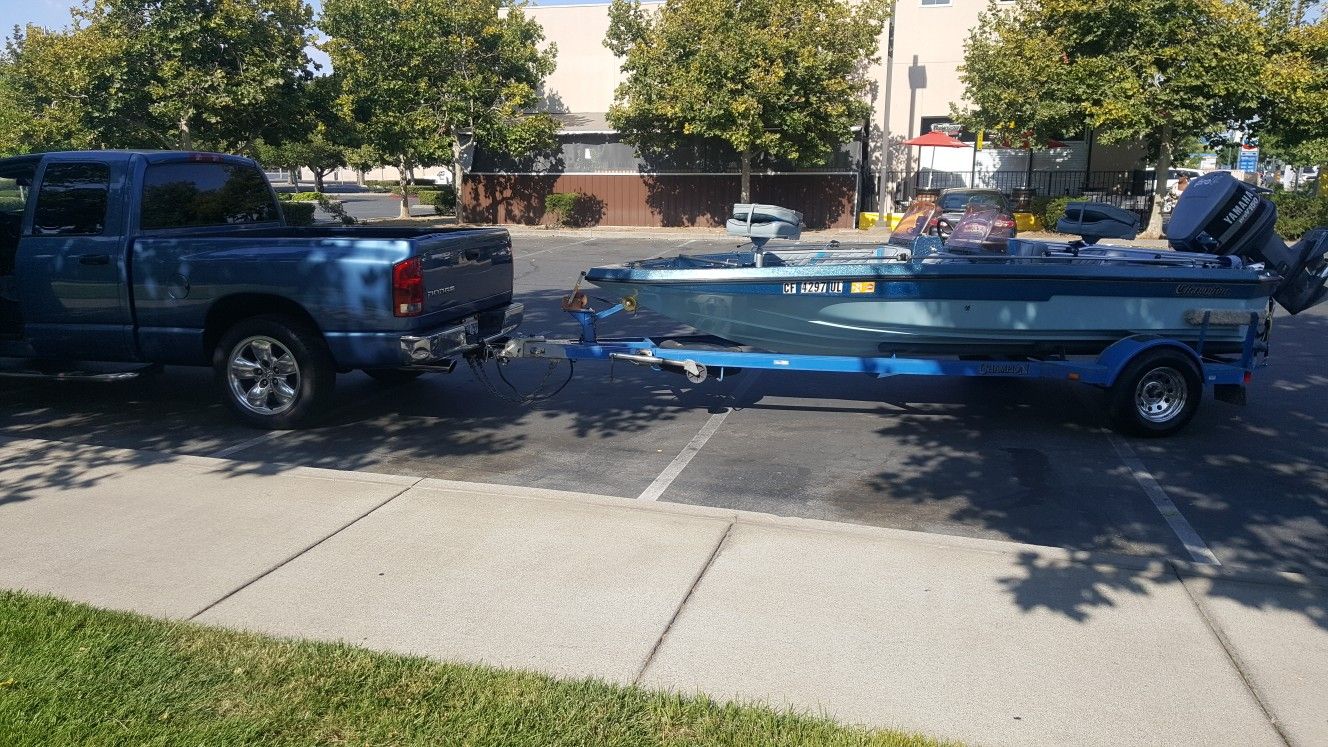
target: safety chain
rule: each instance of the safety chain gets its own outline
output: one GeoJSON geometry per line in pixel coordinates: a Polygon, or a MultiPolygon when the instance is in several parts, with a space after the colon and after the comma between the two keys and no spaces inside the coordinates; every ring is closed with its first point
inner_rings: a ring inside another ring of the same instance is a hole
{"type": "Polygon", "coordinates": [[[568,359],[568,373],[566,379],[554,389],[550,391],[545,391],[559,360],[550,358],[548,367],[540,384],[527,394],[521,394],[513,384],[507,379],[501,363],[496,364],[499,377],[510,393],[499,389],[493,382],[484,367],[484,358],[480,356],[467,356],[466,360],[476,379],[493,395],[504,401],[525,406],[550,399],[560,393],[571,381],[574,371],[574,361],[568,359]]]}

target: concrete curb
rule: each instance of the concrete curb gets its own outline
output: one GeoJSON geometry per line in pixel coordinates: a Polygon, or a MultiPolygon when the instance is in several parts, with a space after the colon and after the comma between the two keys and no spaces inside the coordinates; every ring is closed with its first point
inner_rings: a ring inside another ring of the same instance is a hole
{"type": "Polygon", "coordinates": [[[1031,554],[1043,562],[1104,567],[1137,572],[1153,577],[1170,575],[1241,582],[1250,584],[1320,590],[1328,590],[1328,578],[1310,574],[1225,566],[1210,566],[1172,558],[1153,558],[1098,551],[1086,551],[1016,542],[936,534],[893,528],[868,526],[686,504],[651,501],[550,489],[427,478],[238,460],[146,450],[134,450],[38,439],[0,437],[0,442],[46,444],[135,453],[149,463],[179,464],[213,469],[225,465],[251,465],[254,470],[274,470],[294,476],[456,491],[619,508],[666,514],[718,519],[752,526],[913,543],[942,548],[999,555],[1031,554]]]}

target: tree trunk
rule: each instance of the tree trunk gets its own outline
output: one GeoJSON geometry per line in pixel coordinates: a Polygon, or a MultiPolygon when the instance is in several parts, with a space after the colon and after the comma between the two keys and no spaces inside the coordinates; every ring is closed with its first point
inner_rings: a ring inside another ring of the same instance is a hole
{"type": "Polygon", "coordinates": [[[464,176],[464,171],[461,157],[463,150],[463,146],[459,138],[454,137],[452,144],[453,161],[452,159],[453,182],[455,197],[455,203],[454,207],[456,219],[459,225],[462,221],[462,184],[464,176]]]}
{"type": "Polygon", "coordinates": [[[300,167],[296,166],[290,166],[290,183],[298,194],[300,185],[300,167]]]}
{"type": "Polygon", "coordinates": [[[740,202],[745,203],[751,203],[751,163],[752,155],[749,150],[744,150],[740,156],[741,180],[741,185],[740,189],[741,193],[740,202]]]}
{"type": "Polygon", "coordinates": [[[187,114],[182,116],[178,124],[179,130],[180,149],[184,150],[188,150],[192,149],[192,139],[189,124],[189,115],[187,114]]]}
{"type": "Polygon", "coordinates": [[[324,174],[322,170],[318,169],[313,169],[314,179],[314,190],[320,194],[324,193],[324,174]]]}
{"type": "Polygon", "coordinates": [[[1149,222],[1144,233],[1145,238],[1156,239],[1163,238],[1163,224],[1162,209],[1163,203],[1168,194],[1168,178],[1172,157],[1171,150],[1172,146],[1171,139],[1172,133],[1170,127],[1164,127],[1160,135],[1158,160],[1155,165],[1155,175],[1152,205],[1149,222]]]}
{"type": "Polygon", "coordinates": [[[399,218],[407,219],[410,218],[409,196],[409,190],[407,182],[408,176],[408,170],[406,162],[404,158],[399,160],[398,168],[399,174],[398,173],[399,188],[401,196],[401,203],[399,211],[399,218]]]}
{"type": "Polygon", "coordinates": [[[356,176],[357,186],[362,187],[366,187],[366,174],[365,170],[359,169],[355,169],[356,176]]]}

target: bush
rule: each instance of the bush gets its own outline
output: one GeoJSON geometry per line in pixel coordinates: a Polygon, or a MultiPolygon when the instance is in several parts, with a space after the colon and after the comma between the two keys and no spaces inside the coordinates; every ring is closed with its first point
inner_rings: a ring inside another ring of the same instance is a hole
{"type": "Polygon", "coordinates": [[[1049,231],[1056,231],[1056,226],[1058,222],[1065,214],[1067,204],[1081,199],[1068,196],[1064,196],[1048,200],[1043,209],[1041,215],[1045,229],[1049,231]]]}
{"type": "Polygon", "coordinates": [[[1046,209],[1053,198],[1044,196],[1039,196],[1032,199],[1029,213],[1038,217],[1041,221],[1046,214],[1046,209]]]}
{"type": "Polygon", "coordinates": [[[15,213],[22,212],[25,206],[25,202],[21,197],[6,195],[0,195],[0,212],[9,213],[15,213]]]}
{"type": "Polygon", "coordinates": [[[451,185],[439,185],[435,188],[418,190],[419,204],[431,205],[434,209],[435,214],[442,215],[454,213],[456,201],[456,189],[451,185]]]}
{"type": "Polygon", "coordinates": [[[299,226],[305,226],[312,225],[314,221],[314,215],[317,205],[310,202],[285,201],[280,205],[288,225],[299,226]]]}
{"type": "Polygon", "coordinates": [[[576,208],[581,196],[579,193],[551,193],[545,196],[544,205],[545,215],[550,218],[559,226],[570,226],[570,220],[576,208]]]}
{"type": "Polygon", "coordinates": [[[292,193],[287,199],[298,202],[318,202],[323,198],[317,191],[301,191],[303,192],[292,193]]]}
{"type": "Polygon", "coordinates": [[[1273,193],[1270,197],[1277,207],[1278,212],[1276,230],[1285,239],[1296,239],[1313,228],[1328,225],[1328,198],[1304,192],[1281,191],[1273,193]]]}

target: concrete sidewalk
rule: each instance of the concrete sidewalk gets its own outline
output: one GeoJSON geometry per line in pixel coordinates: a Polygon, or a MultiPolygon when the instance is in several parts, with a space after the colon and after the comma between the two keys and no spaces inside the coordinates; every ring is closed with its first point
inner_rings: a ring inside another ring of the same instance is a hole
{"type": "Polygon", "coordinates": [[[1049,548],[559,492],[184,457],[30,440],[0,441],[0,586],[55,594],[93,604],[282,635],[344,640],[374,648],[747,699],[825,712],[847,722],[896,727],[983,744],[1328,744],[1328,594],[1321,580],[1071,552],[1049,548]]]}

